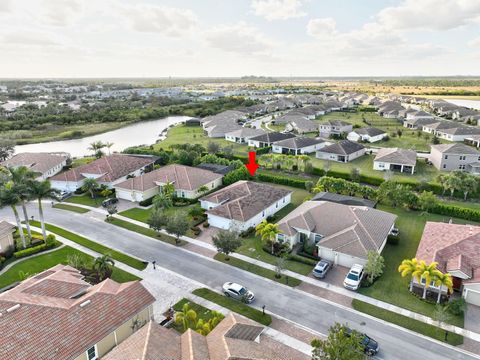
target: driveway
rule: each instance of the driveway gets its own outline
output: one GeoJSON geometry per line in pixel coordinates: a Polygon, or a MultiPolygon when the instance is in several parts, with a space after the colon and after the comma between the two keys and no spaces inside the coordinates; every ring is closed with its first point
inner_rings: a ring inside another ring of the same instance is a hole
{"type": "MultiPolygon", "coordinates": [[[[465,315],[465,321],[464,325],[465,329],[470,330],[476,332],[480,332],[480,307],[471,304],[467,304],[465,315]]],[[[462,348],[466,350],[480,354],[480,343],[470,339],[465,339],[462,348]]]]}
{"type": "Polygon", "coordinates": [[[213,245],[213,243],[212,238],[217,234],[220,229],[212,226],[207,227],[209,228],[204,228],[202,223],[199,226],[202,231],[201,232],[196,238],[196,240],[197,240],[213,245]]]}

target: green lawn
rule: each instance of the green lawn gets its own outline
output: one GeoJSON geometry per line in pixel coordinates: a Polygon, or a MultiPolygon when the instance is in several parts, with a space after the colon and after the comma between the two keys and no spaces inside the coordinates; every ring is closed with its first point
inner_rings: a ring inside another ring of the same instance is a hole
{"type": "MultiPolygon", "coordinates": [[[[399,243],[396,245],[387,244],[382,254],[385,259],[385,265],[384,274],[371,286],[367,288],[362,288],[358,291],[365,295],[432,317],[435,309],[435,305],[425,302],[411,294],[409,290],[409,277],[402,278],[398,272],[398,267],[403,260],[415,257],[416,251],[423,232],[423,229],[426,221],[448,221],[450,217],[433,214],[422,214],[418,212],[383,206],[377,208],[396,214],[398,217],[396,224],[400,231],[399,239],[399,243]]],[[[457,316],[452,319],[452,324],[459,326],[463,326],[463,316],[457,316]]],[[[453,218],[453,222],[461,224],[472,223],[461,219],[453,218]]]]}
{"type": "Polygon", "coordinates": [[[232,257],[227,261],[224,254],[218,253],[214,256],[215,261],[216,260],[224,263],[241,269],[255,274],[286,285],[293,287],[301,285],[301,280],[294,278],[289,277],[284,275],[279,279],[275,277],[275,272],[239,259],[232,257]]]}
{"type": "Polygon", "coordinates": [[[84,193],[86,194],[80,195],[74,195],[64,200],[63,202],[66,202],[76,204],[84,205],[92,207],[99,207],[101,204],[106,198],[101,196],[98,196],[94,199],[91,198],[90,194],[84,193]]]}
{"type": "Polygon", "coordinates": [[[78,158],[73,160],[72,163],[72,167],[77,167],[79,166],[88,164],[92,162],[96,159],[94,156],[90,156],[88,157],[78,158]]]}
{"type": "MultiPolygon", "coordinates": [[[[67,246],[64,247],[55,251],[46,254],[40,255],[30,259],[25,260],[13,266],[7,271],[0,276],[0,288],[5,287],[15,282],[23,280],[27,277],[41,272],[58,264],[68,264],[68,257],[75,254],[85,258],[91,263],[94,258],[82,252],[67,246]]],[[[139,280],[139,278],[129,273],[115,267],[112,274],[112,279],[118,282],[123,282],[139,280]]]]}
{"type": "MultiPolygon", "coordinates": [[[[353,308],[359,311],[395,324],[405,328],[440,341],[444,342],[445,338],[445,331],[435,326],[423,323],[423,322],[395,313],[378,307],[353,298],[352,303],[353,308]]],[[[448,343],[455,346],[463,344],[463,337],[454,333],[449,333],[447,339],[448,343]]]]}
{"type": "Polygon", "coordinates": [[[52,206],[54,207],[52,208],[56,208],[74,212],[78,213],[82,213],[82,214],[90,211],[91,210],[80,207],[66,204],[59,203],[52,206]]]}
{"type": "MultiPolygon", "coordinates": [[[[171,236],[163,234],[160,234],[152,229],[143,227],[114,217],[111,217],[108,223],[124,228],[131,231],[136,232],[149,237],[171,244],[175,245],[175,238],[171,236]]],[[[188,242],[181,240],[178,246],[183,246],[188,242]]]]}
{"type": "Polygon", "coordinates": [[[446,199],[442,198],[444,199],[440,199],[440,202],[447,205],[451,205],[458,206],[463,208],[467,208],[475,210],[479,210],[480,209],[480,205],[478,201],[477,202],[469,201],[462,201],[446,199]]]}
{"type": "Polygon", "coordinates": [[[194,294],[215,303],[232,311],[240,314],[255,321],[267,326],[271,324],[272,320],[271,316],[267,314],[264,315],[261,311],[254,308],[244,303],[232,299],[205,288],[194,289],[193,294],[194,294]]]}
{"type": "MultiPolygon", "coordinates": [[[[117,251],[109,248],[103,245],[83,237],[61,228],[50,224],[45,224],[46,230],[56,234],[72,241],[92,250],[102,254],[108,254],[115,260],[121,262],[134,268],[140,270],[146,269],[147,264],[139,260],[117,251]]],[[[40,227],[40,223],[37,221],[29,221],[33,226],[40,227]]]]}
{"type": "MultiPolygon", "coordinates": [[[[202,319],[206,324],[213,316],[212,311],[204,307],[189,300],[190,299],[183,298],[172,307],[176,311],[182,311],[184,304],[188,304],[190,309],[195,311],[197,315],[197,322],[202,319]]],[[[183,328],[183,324],[178,324],[173,321],[172,328],[183,334],[186,330],[183,328]]],[[[219,314],[223,320],[224,316],[221,314],[219,314]]],[[[196,329],[192,326],[189,327],[194,330],[196,329]]]]}

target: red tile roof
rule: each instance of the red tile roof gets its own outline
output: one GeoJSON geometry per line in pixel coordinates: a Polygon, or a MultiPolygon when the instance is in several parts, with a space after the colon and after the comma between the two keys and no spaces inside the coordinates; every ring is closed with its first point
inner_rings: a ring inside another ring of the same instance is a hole
{"type": "Polygon", "coordinates": [[[154,298],[138,281],[120,284],[108,279],[99,284],[92,286],[85,282],[78,270],[68,266],[59,265],[26,280],[16,287],[0,294],[0,327],[2,331],[0,338],[0,359],[68,359],[75,358],[154,302],[154,298]],[[79,293],[83,289],[84,294],[79,293]]]}

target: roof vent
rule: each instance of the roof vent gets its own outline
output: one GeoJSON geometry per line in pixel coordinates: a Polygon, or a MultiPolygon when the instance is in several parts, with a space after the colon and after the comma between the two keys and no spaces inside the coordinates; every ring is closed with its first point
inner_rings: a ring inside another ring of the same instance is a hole
{"type": "Polygon", "coordinates": [[[19,304],[17,304],[11,307],[6,310],[8,314],[9,313],[12,312],[20,308],[21,305],[19,304]]]}
{"type": "Polygon", "coordinates": [[[91,302],[91,300],[86,300],[86,301],[80,304],[81,309],[82,308],[90,304],[91,302]]]}

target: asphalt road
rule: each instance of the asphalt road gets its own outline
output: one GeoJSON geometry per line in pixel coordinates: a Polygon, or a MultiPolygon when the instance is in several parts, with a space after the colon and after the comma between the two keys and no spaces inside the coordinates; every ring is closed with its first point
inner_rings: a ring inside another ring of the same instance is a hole
{"type": "MultiPolygon", "coordinates": [[[[377,358],[390,359],[420,359],[424,360],[453,359],[475,359],[479,358],[432,340],[343,307],[303,292],[273,282],[252,274],[181,249],[104,222],[103,217],[92,212],[85,214],[78,214],[63,210],[52,208],[46,204],[44,211],[47,222],[54,224],[111,247],[149,261],[156,260],[158,266],[163,267],[208,286],[219,290],[224,282],[231,281],[243,284],[255,293],[256,297],[255,305],[259,307],[265,304],[267,311],[324,334],[328,333],[328,329],[334,322],[347,323],[351,327],[366,333],[379,342],[381,349],[377,358]]],[[[10,209],[0,209],[0,219],[14,220],[10,209]]],[[[38,219],[36,207],[29,205],[29,216],[33,215],[38,219]]]]}

